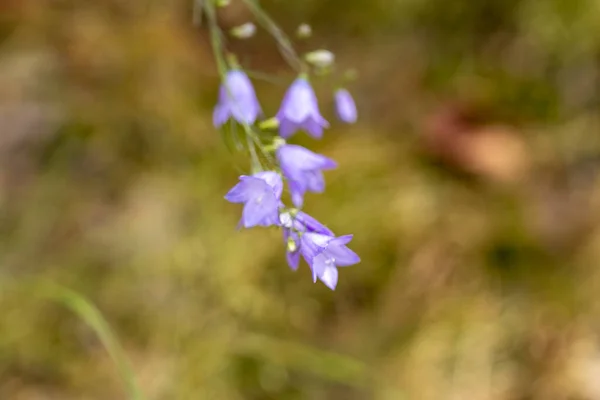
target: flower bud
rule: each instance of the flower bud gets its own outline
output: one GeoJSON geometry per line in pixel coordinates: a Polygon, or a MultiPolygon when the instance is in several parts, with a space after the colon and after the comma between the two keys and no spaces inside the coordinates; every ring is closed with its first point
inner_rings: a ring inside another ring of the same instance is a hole
{"type": "Polygon", "coordinates": [[[230,30],[230,34],[235,37],[239,39],[247,39],[253,36],[254,36],[255,32],[256,32],[256,28],[255,24],[251,22],[247,22],[230,30]]]}
{"type": "Polygon", "coordinates": [[[332,65],[335,59],[335,55],[331,52],[327,50],[315,50],[305,55],[305,60],[309,63],[315,66],[320,68],[324,68],[332,65]]]}
{"type": "Polygon", "coordinates": [[[302,24],[297,27],[296,35],[297,37],[302,39],[310,37],[312,34],[312,30],[311,26],[305,23],[302,24]]]}

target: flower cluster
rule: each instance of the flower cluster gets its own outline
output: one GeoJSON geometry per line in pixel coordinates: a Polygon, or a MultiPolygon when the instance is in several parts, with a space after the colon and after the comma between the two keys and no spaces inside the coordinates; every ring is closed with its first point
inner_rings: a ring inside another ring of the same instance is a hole
{"type": "MultiPolygon", "coordinates": [[[[352,239],[352,235],[337,236],[328,228],[301,210],[306,192],[322,193],[325,188],[323,171],[336,168],[337,164],[334,160],[297,145],[285,143],[285,140],[301,129],[316,139],[322,137],[323,129],[330,126],[319,110],[316,96],[308,80],[300,76],[290,87],[285,95],[276,117],[279,124],[280,137],[275,140],[274,150],[277,168],[267,171],[259,171],[249,176],[243,175],[224,198],[230,202],[244,204],[240,226],[247,228],[258,226],[277,226],[282,228],[289,266],[296,271],[301,255],[311,268],[314,281],[320,280],[331,289],[335,289],[338,278],[337,268],[358,263],[361,259],[346,246],[352,239]],[[282,201],[284,179],[287,183],[294,208],[287,208],[282,201]]],[[[256,121],[261,111],[255,92],[247,76],[240,70],[231,70],[227,75],[221,89],[219,101],[214,112],[215,125],[220,126],[231,117],[240,124],[251,124],[256,121]]],[[[338,115],[342,120],[352,122],[356,120],[356,110],[351,96],[346,90],[336,93],[338,115]]]]}
{"type": "MultiPolygon", "coordinates": [[[[230,202],[244,204],[239,226],[244,228],[274,226],[282,230],[288,264],[294,271],[299,267],[300,258],[304,259],[311,269],[314,283],[319,280],[332,290],[336,287],[338,280],[338,267],[350,266],[360,262],[359,256],[347,247],[353,236],[349,235],[337,236],[327,227],[301,210],[306,192],[321,193],[325,190],[325,180],[323,172],[338,167],[334,160],[295,144],[290,144],[286,141],[301,130],[315,139],[321,139],[329,124],[320,112],[317,97],[310,82],[306,62],[318,68],[316,72],[321,74],[329,72],[334,59],[333,54],[326,50],[318,50],[305,55],[304,61],[299,59],[289,45],[287,38],[278,37],[280,30],[274,30],[284,56],[301,71],[289,87],[274,118],[264,119],[263,111],[251,81],[232,55],[221,57],[219,51],[215,51],[222,78],[218,99],[213,115],[214,125],[218,128],[229,122],[232,126],[242,126],[248,152],[252,158],[252,174],[239,176],[239,182],[226,194],[225,199],[230,202]],[[283,200],[284,186],[287,187],[292,206],[287,206],[283,200]],[[278,128],[278,135],[267,134],[268,128],[278,128]]],[[[338,88],[333,95],[338,118],[344,123],[354,123],[357,119],[356,105],[350,93],[345,88],[338,88]]],[[[237,39],[250,37],[255,29],[253,24],[248,23],[231,31],[237,39]]],[[[209,1],[206,10],[209,19],[213,18],[213,45],[220,43],[220,32],[216,32],[214,14],[209,1]]],[[[267,21],[267,28],[273,24],[261,10],[251,8],[260,20],[267,21]]],[[[298,31],[298,38],[310,35],[310,28],[304,23],[298,31]]]]}

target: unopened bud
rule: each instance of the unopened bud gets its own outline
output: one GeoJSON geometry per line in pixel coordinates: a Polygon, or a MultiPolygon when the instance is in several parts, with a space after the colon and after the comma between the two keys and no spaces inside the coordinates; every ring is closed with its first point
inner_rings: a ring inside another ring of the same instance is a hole
{"type": "Polygon", "coordinates": [[[332,65],[335,59],[335,55],[331,52],[327,50],[315,50],[305,55],[305,60],[309,63],[315,66],[320,68],[324,68],[332,65]]]}
{"type": "Polygon", "coordinates": [[[305,23],[302,24],[297,27],[296,35],[297,37],[302,39],[310,37],[312,34],[312,30],[311,26],[305,23]]]}
{"type": "Polygon", "coordinates": [[[254,36],[255,32],[256,32],[256,28],[255,24],[251,22],[248,22],[236,27],[235,26],[232,30],[231,28],[230,34],[235,37],[241,39],[247,39],[253,36],[254,36]]]}

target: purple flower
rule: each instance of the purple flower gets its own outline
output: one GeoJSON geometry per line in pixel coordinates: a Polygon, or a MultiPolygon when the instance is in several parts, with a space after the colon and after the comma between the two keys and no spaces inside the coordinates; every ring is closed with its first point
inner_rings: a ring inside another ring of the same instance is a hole
{"type": "Polygon", "coordinates": [[[281,145],[277,151],[277,156],[282,172],[289,181],[289,185],[293,203],[297,207],[302,207],[304,194],[307,191],[318,193],[322,193],[325,187],[325,183],[322,170],[334,169],[338,166],[335,161],[326,157],[312,152],[298,145],[281,145]]]}
{"type": "Polygon", "coordinates": [[[353,265],[360,262],[360,257],[346,246],[351,240],[354,235],[347,235],[338,237],[314,232],[306,232],[299,236],[300,243],[299,248],[299,252],[311,268],[314,282],[318,279],[331,289],[334,290],[337,284],[338,278],[338,274],[337,267],[341,267],[353,265]]]}
{"type": "Polygon", "coordinates": [[[334,236],[334,234],[331,230],[321,223],[314,218],[302,211],[298,211],[293,220],[294,224],[294,228],[298,231],[303,232],[309,232],[323,234],[331,236],[334,236]]]}
{"type": "Polygon", "coordinates": [[[240,70],[235,69],[229,71],[225,77],[225,81],[221,85],[219,93],[219,101],[213,112],[213,122],[215,127],[219,127],[232,117],[241,124],[253,124],[261,112],[261,108],[254,89],[250,80],[246,74],[240,70]]]}
{"type": "Polygon", "coordinates": [[[286,258],[289,265],[295,271],[298,267],[300,254],[311,267],[314,283],[318,279],[325,283],[333,291],[337,285],[338,275],[337,267],[349,266],[360,262],[360,257],[346,246],[354,236],[350,235],[335,237],[332,231],[316,220],[303,212],[298,212],[294,218],[288,213],[282,213],[280,217],[284,230],[284,240],[287,246],[286,258]]]}
{"type": "Polygon", "coordinates": [[[348,123],[352,123],[356,122],[357,118],[357,112],[356,105],[353,98],[349,92],[345,89],[338,89],[335,93],[335,102],[336,112],[339,119],[344,122],[348,123]]]}
{"type": "Polygon", "coordinates": [[[283,184],[281,178],[276,172],[270,171],[256,173],[251,176],[240,176],[240,182],[229,191],[225,197],[225,199],[233,203],[244,203],[244,207],[241,220],[240,225],[245,227],[279,225],[279,209],[281,204],[280,200],[283,188],[283,184]]]}
{"type": "Polygon", "coordinates": [[[328,122],[322,117],[319,111],[317,99],[315,94],[309,82],[304,78],[300,77],[295,80],[289,88],[286,93],[276,117],[279,122],[280,134],[283,138],[287,138],[294,134],[298,129],[303,129],[313,137],[317,139],[322,137],[323,129],[329,126],[328,122]]]}
{"type": "Polygon", "coordinates": [[[334,237],[317,233],[305,233],[301,239],[301,251],[304,258],[311,267],[313,275],[313,281],[316,282],[317,278],[332,290],[336,287],[338,279],[338,274],[337,267],[343,267],[353,265],[360,262],[360,257],[346,246],[352,239],[354,235],[346,235],[338,237],[334,237]]]}
{"type": "Polygon", "coordinates": [[[288,264],[293,270],[297,270],[299,264],[300,250],[300,239],[298,233],[301,232],[313,232],[327,235],[334,236],[333,232],[314,218],[299,210],[293,217],[289,212],[280,213],[280,223],[283,227],[283,237],[287,247],[286,252],[286,256],[288,264]]]}

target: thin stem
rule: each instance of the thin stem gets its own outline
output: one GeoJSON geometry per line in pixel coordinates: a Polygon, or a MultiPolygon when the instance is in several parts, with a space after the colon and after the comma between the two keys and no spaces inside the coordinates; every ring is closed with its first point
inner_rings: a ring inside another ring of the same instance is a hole
{"type": "Polygon", "coordinates": [[[276,169],[277,167],[274,157],[270,154],[270,152],[265,149],[263,144],[260,140],[257,133],[253,135],[251,135],[251,137],[261,151],[261,154],[266,160],[269,164],[269,168],[272,169],[270,168],[276,169]]]}
{"type": "Polygon", "coordinates": [[[283,57],[290,66],[298,72],[305,70],[304,65],[294,49],[288,37],[271,18],[268,14],[263,11],[258,5],[255,0],[242,0],[255,16],[259,22],[274,38],[277,41],[278,47],[283,57]]]}
{"type": "Polygon", "coordinates": [[[209,24],[209,28],[211,40],[211,45],[219,74],[223,78],[227,72],[227,64],[221,52],[223,47],[222,38],[222,33],[217,24],[214,5],[212,1],[204,1],[203,4],[204,8],[209,24]]]}
{"type": "Polygon", "coordinates": [[[282,77],[280,78],[274,77],[268,74],[263,73],[256,71],[245,69],[246,74],[250,77],[255,79],[264,81],[268,82],[272,84],[279,85],[283,86],[289,84],[289,80],[286,78],[282,77]]]}
{"type": "Polygon", "coordinates": [[[247,143],[248,147],[251,157],[251,163],[252,171],[253,175],[254,173],[262,171],[262,166],[256,152],[255,145],[255,144],[252,139],[251,135],[246,135],[247,143]]]}

